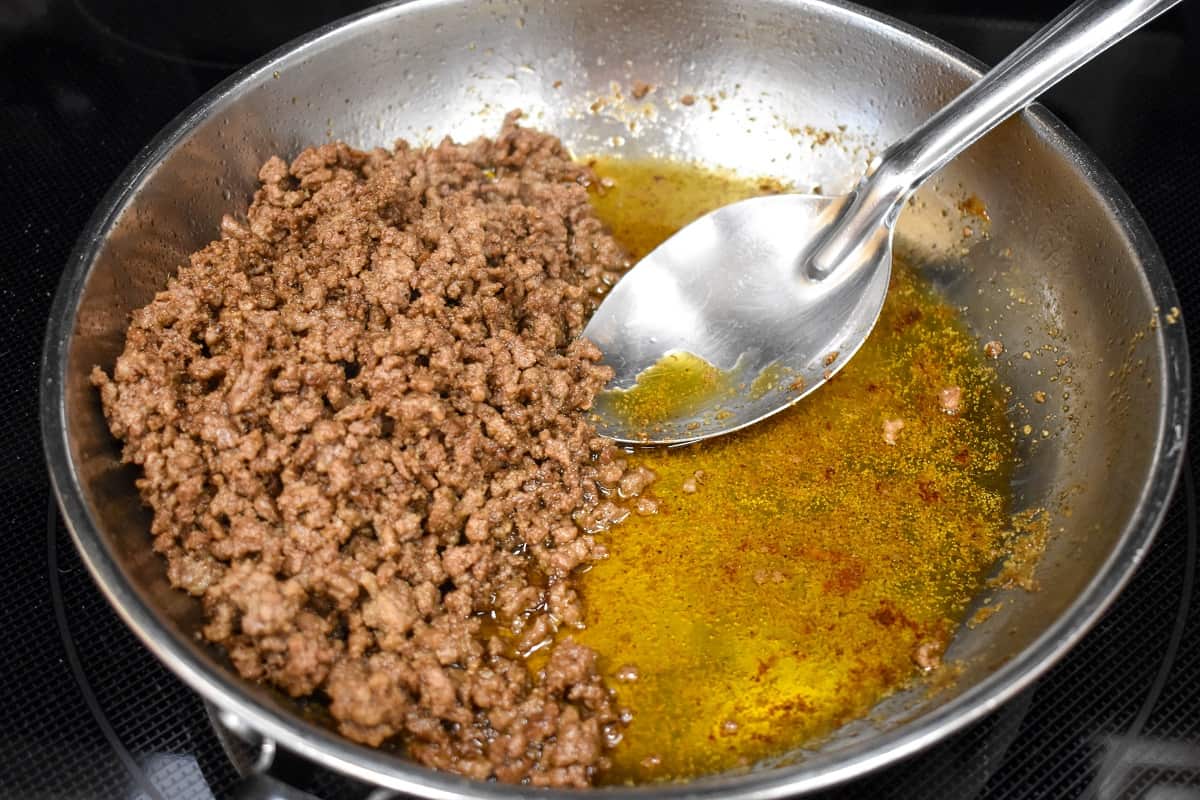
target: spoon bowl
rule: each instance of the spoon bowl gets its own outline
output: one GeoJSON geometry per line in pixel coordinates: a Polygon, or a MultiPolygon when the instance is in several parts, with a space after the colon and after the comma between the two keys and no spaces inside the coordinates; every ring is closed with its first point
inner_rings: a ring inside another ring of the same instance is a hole
{"type": "Polygon", "coordinates": [[[804,269],[813,243],[822,241],[851,198],[782,193],[729,204],[691,223],[654,250],[615,286],[582,333],[599,347],[615,374],[609,391],[626,391],[636,385],[640,374],[667,355],[683,351],[703,359],[729,377],[729,392],[714,391],[667,418],[634,424],[603,399],[596,406],[597,432],[623,443],[679,444],[743,428],[800,400],[834,375],[859,348],[874,325],[886,298],[892,255],[890,228],[862,253],[856,269],[841,269],[821,280],[804,269]]]}

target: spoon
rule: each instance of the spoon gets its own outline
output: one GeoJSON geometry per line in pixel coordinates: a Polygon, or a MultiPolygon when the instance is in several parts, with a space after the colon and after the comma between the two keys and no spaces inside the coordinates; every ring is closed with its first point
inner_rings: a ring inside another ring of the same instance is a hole
{"type": "Polygon", "coordinates": [[[736,431],[788,407],[824,384],[861,347],[879,316],[889,284],[895,223],[903,204],[923,182],[979,138],[1096,55],[1177,4],[1180,0],[1079,0],[921,126],[883,151],[851,194],[835,197],[792,194],[759,197],[727,205],[689,224],[642,259],[608,294],[581,335],[595,343],[616,375],[593,409],[600,435],[628,444],[681,444],[736,431]],[[630,414],[621,397],[633,399],[639,375],[669,374],[672,360],[710,373],[710,381],[725,389],[689,396],[668,390],[655,417],[630,414]]]}

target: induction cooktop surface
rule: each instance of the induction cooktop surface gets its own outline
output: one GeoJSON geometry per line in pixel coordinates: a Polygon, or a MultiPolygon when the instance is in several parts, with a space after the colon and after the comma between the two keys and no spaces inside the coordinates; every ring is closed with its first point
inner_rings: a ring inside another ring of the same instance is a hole
{"type": "MultiPolygon", "coordinates": [[[[0,565],[0,636],[5,652],[0,669],[0,796],[18,798],[212,798],[232,795],[257,755],[223,728],[203,702],[140,646],[97,591],[63,529],[50,494],[37,430],[37,370],[50,301],[69,250],[102,193],[147,140],[185,106],[229,73],[295,35],[361,8],[346,0],[248,3],[217,0],[151,4],[122,0],[12,0],[0,5],[0,304],[6,329],[0,347],[11,373],[0,389],[9,412],[0,421],[6,458],[0,463],[0,507],[8,546],[0,565]]],[[[839,788],[827,797],[1094,798],[1098,800],[1200,798],[1200,595],[1196,588],[1198,538],[1194,472],[1189,463],[1159,536],[1135,578],[1095,629],[1044,678],[974,726],[908,761],[839,788]]],[[[1200,89],[1200,5],[1186,4],[1101,58],[1049,94],[1045,102],[1096,150],[1134,200],[1167,258],[1188,320],[1200,319],[1200,89]]],[[[947,40],[989,63],[999,60],[1057,10],[1038,3],[869,2],[947,40]]],[[[373,790],[286,756],[278,770],[297,789],[326,799],[370,797],[373,790]]]]}

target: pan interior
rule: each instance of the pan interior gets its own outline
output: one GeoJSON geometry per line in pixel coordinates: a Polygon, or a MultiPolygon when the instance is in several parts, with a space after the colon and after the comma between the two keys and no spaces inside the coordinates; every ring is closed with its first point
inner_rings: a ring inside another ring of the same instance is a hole
{"type": "MultiPolygon", "coordinates": [[[[547,2],[421,3],[387,8],[310,40],[209,98],[130,185],[97,238],[83,244],[85,276],[66,328],[63,397],[68,449],[87,519],[72,525],[97,576],[143,634],[174,661],[197,664],[188,677],[220,704],[252,709],[281,730],[307,731],[288,701],[230,679],[216,684],[201,675],[232,674],[227,665],[192,641],[202,619],[197,602],[167,585],[163,561],[148,548],[148,516],[137,501],[131,470],[122,467],[87,376],[93,364],[111,369],[131,310],[144,305],[188,254],[217,236],[221,214],[246,205],[260,164],[271,154],[294,155],[306,145],[337,138],[363,148],[402,138],[429,144],[446,134],[460,141],[496,132],[505,112],[521,107],[529,124],[560,135],[577,154],[613,152],[700,162],[832,194],[850,187],[873,153],[920,122],[973,79],[967,67],[924,41],[845,7],[783,0],[639,3],[547,2]],[[633,95],[637,80],[654,88],[640,99],[633,95]]],[[[1109,194],[1088,178],[1090,169],[1053,130],[1026,117],[1006,123],[959,158],[916,196],[899,221],[899,247],[963,313],[979,340],[1000,339],[1008,349],[997,368],[1012,390],[1009,415],[1017,429],[1020,463],[1013,478],[1014,512],[1042,508],[1051,537],[1036,573],[1040,591],[997,591],[982,599],[1000,607],[985,623],[959,631],[947,656],[960,664],[957,679],[934,693],[922,688],[891,697],[867,719],[846,726],[814,752],[792,753],[778,763],[800,763],[793,789],[818,782],[852,757],[865,763],[888,746],[890,732],[916,730],[944,712],[969,713],[959,695],[992,696],[1039,664],[1032,645],[1053,629],[1065,637],[1081,612],[1072,608],[1117,554],[1123,562],[1105,579],[1110,589],[1152,535],[1143,506],[1158,472],[1171,399],[1163,333],[1175,319],[1161,307],[1141,266],[1146,256],[1130,238],[1109,194]],[[968,211],[985,207],[987,222],[968,211]]],[[[377,780],[427,781],[400,760],[346,745],[343,752],[377,780]]]]}

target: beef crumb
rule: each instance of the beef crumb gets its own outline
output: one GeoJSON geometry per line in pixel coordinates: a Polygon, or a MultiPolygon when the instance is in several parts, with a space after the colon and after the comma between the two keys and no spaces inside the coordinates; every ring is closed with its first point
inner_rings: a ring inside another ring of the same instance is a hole
{"type": "Polygon", "coordinates": [[[929,639],[919,642],[913,651],[913,661],[925,672],[930,672],[940,667],[942,663],[941,656],[945,646],[940,640],[929,639]]]}
{"type": "Polygon", "coordinates": [[[938,400],[941,410],[948,414],[953,415],[958,414],[961,409],[962,395],[962,389],[958,386],[949,386],[941,389],[938,394],[938,400]]]}
{"type": "Polygon", "coordinates": [[[885,444],[893,446],[897,444],[899,432],[904,428],[904,421],[901,419],[888,419],[883,422],[883,439],[885,444]]]}
{"type": "Polygon", "coordinates": [[[594,177],[552,136],[519,127],[512,113],[496,139],[362,152],[336,142],[307,149],[292,161],[268,159],[245,223],[226,216],[219,239],[196,253],[150,304],[133,313],[124,348],[110,373],[92,370],[112,433],[124,442],[123,460],[142,467],[137,487],[153,514],[154,549],[166,559],[171,584],[202,599],[208,640],[224,648],[240,674],[300,697],[323,693],[343,736],[374,746],[397,737],[420,763],[477,778],[540,786],[587,786],[608,764],[605,744],[622,721],[592,651],[564,637],[552,645],[546,667],[534,675],[520,657],[520,641],[550,641],[559,626],[583,624],[574,573],[605,555],[592,534],[630,513],[600,485],[637,483],[639,494],[652,475],[627,476],[619,451],[596,435],[585,414],[610,375],[594,345],[577,338],[597,299],[626,266],[626,255],[592,212],[585,187],[594,177]]]}

